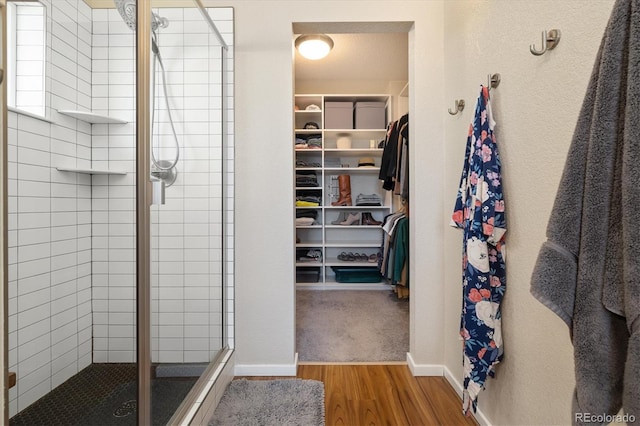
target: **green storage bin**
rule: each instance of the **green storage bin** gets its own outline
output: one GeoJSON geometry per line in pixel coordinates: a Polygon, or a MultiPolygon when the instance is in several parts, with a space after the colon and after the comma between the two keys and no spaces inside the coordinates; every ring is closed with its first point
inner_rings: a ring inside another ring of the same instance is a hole
{"type": "Polygon", "coordinates": [[[382,281],[382,277],[378,268],[364,267],[331,266],[336,278],[336,282],[343,283],[377,283],[382,281]]]}

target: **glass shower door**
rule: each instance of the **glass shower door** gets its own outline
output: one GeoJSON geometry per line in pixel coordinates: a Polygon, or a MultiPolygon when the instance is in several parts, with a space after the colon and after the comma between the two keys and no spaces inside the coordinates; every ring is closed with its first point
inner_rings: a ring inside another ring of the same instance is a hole
{"type": "Polygon", "coordinates": [[[161,24],[152,33],[152,117],[151,179],[156,187],[164,187],[164,197],[151,207],[151,354],[153,367],[152,396],[152,411],[168,407],[177,408],[224,346],[223,227],[223,191],[225,167],[223,156],[226,102],[223,97],[225,81],[224,68],[225,50],[216,36],[218,26],[230,32],[232,19],[231,9],[212,9],[163,7],[153,9],[154,19],[161,24]]]}
{"type": "MultiPolygon", "coordinates": [[[[167,423],[206,368],[225,346],[224,237],[226,161],[224,157],[226,120],[224,50],[195,2],[184,8],[155,8],[152,0],[114,0],[112,8],[92,9],[87,2],[38,1],[11,1],[16,13],[14,61],[32,61],[17,72],[15,103],[4,124],[5,184],[4,204],[7,232],[3,253],[7,253],[7,336],[9,370],[17,372],[17,384],[8,393],[10,424],[35,424],[39,415],[51,424],[104,423],[137,419],[140,424],[167,423]],[[164,186],[164,195],[151,207],[155,189],[164,186]],[[21,88],[40,87],[41,94],[20,92],[21,88]],[[36,52],[44,52],[41,65],[34,66],[36,52]],[[38,21],[43,31],[32,31],[38,21]]],[[[221,27],[225,37],[231,37],[233,12],[227,8],[207,11],[221,27]]]]}

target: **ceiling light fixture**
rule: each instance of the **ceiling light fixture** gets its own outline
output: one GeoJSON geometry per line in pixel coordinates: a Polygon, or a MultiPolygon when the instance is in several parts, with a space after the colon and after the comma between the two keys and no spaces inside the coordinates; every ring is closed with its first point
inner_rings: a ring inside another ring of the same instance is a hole
{"type": "Polygon", "coordinates": [[[308,59],[317,60],[325,57],[333,47],[334,44],[332,39],[328,36],[323,34],[315,34],[311,35],[303,35],[298,37],[295,42],[295,46],[302,56],[308,59]]]}

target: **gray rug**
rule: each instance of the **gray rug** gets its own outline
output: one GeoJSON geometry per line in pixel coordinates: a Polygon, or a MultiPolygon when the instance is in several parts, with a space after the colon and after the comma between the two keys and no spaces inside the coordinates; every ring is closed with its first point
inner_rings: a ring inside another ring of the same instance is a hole
{"type": "Polygon", "coordinates": [[[209,425],[214,426],[324,426],[324,384],[320,381],[296,379],[266,380],[253,380],[239,379],[231,382],[225,391],[209,425]]]}
{"type": "Polygon", "coordinates": [[[375,362],[406,361],[406,354],[409,350],[409,299],[399,299],[392,291],[344,290],[297,290],[296,309],[296,344],[299,361],[332,362],[375,362]]]}

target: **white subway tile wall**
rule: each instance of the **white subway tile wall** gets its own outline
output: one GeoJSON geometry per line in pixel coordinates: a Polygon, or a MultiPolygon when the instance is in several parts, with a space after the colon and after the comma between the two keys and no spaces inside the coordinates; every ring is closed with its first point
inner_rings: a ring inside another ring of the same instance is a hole
{"type": "Polygon", "coordinates": [[[91,263],[91,177],[86,175],[64,173],[56,170],[58,166],[88,167],[91,163],[91,125],[51,113],[56,108],[90,109],[91,75],[90,47],[82,40],[88,40],[91,33],[91,11],[84,2],[42,1],[46,8],[19,7],[17,18],[16,93],[18,106],[28,112],[50,116],[53,123],[14,112],[8,114],[9,172],[9,307],[9,369],[18,373],[18,384],[10,390],[10,415],[17,413],[92,362],[91,263]],[[46,39],[46,62],[37,59],[38,50],[46,39]],[[28,92],[32,89],[41,90],[45,86],[44,96],[28,92]],[[38,11],[47,11],[47,16],[37,16],[38,11]],[[43,21],[48,35],[44,38],[43,21]]]}
{"type": "MultiPolygon", "coordinates": [[[[45,1],[47,29],[45,110],[53,123],[9,112],[9,368],[18,373],[18,385],[10,390],[10,417],[17,413],[92,362],[135,362],[135,135],[134,36],[114,9],[90,9],[82,0],[45,1]],[[91,124],[56,113],[57,108],[86,110],[127,120],[128,124],[91,124]],[[128,175],[90,175],[57,171],[55,167],[110,168],[127,171],[128,175]]],[[[222,156],[221,49],[196,9],[160,9],[155,11],[170,20],[169,28],[159,29],[158,42],[166,70],[168,99],[180,146],[179,174],[173,186],[167,188],[167,203],[152,208],[152,252],[153,362],[208,362],[222,346],[222,304],[227,304],[227,342],[233,348],[233,122],[227,122],[228,146],[222,156]],[[222,301],[222,208],[226,210],[226,301],[222,301]]],[[[168,159],[176,153],[163,92],[159,90],[154,133],[157,158],[168,159]]],[[[229,46],[233,45],[233,9],[208,9],[229,46]]],[[[226,101],[232,119],[233,57],[231,46],[228,55],[226,101]]],[[[160,88],[162,79],[158,68],[156,82],[160,88]]]]}

